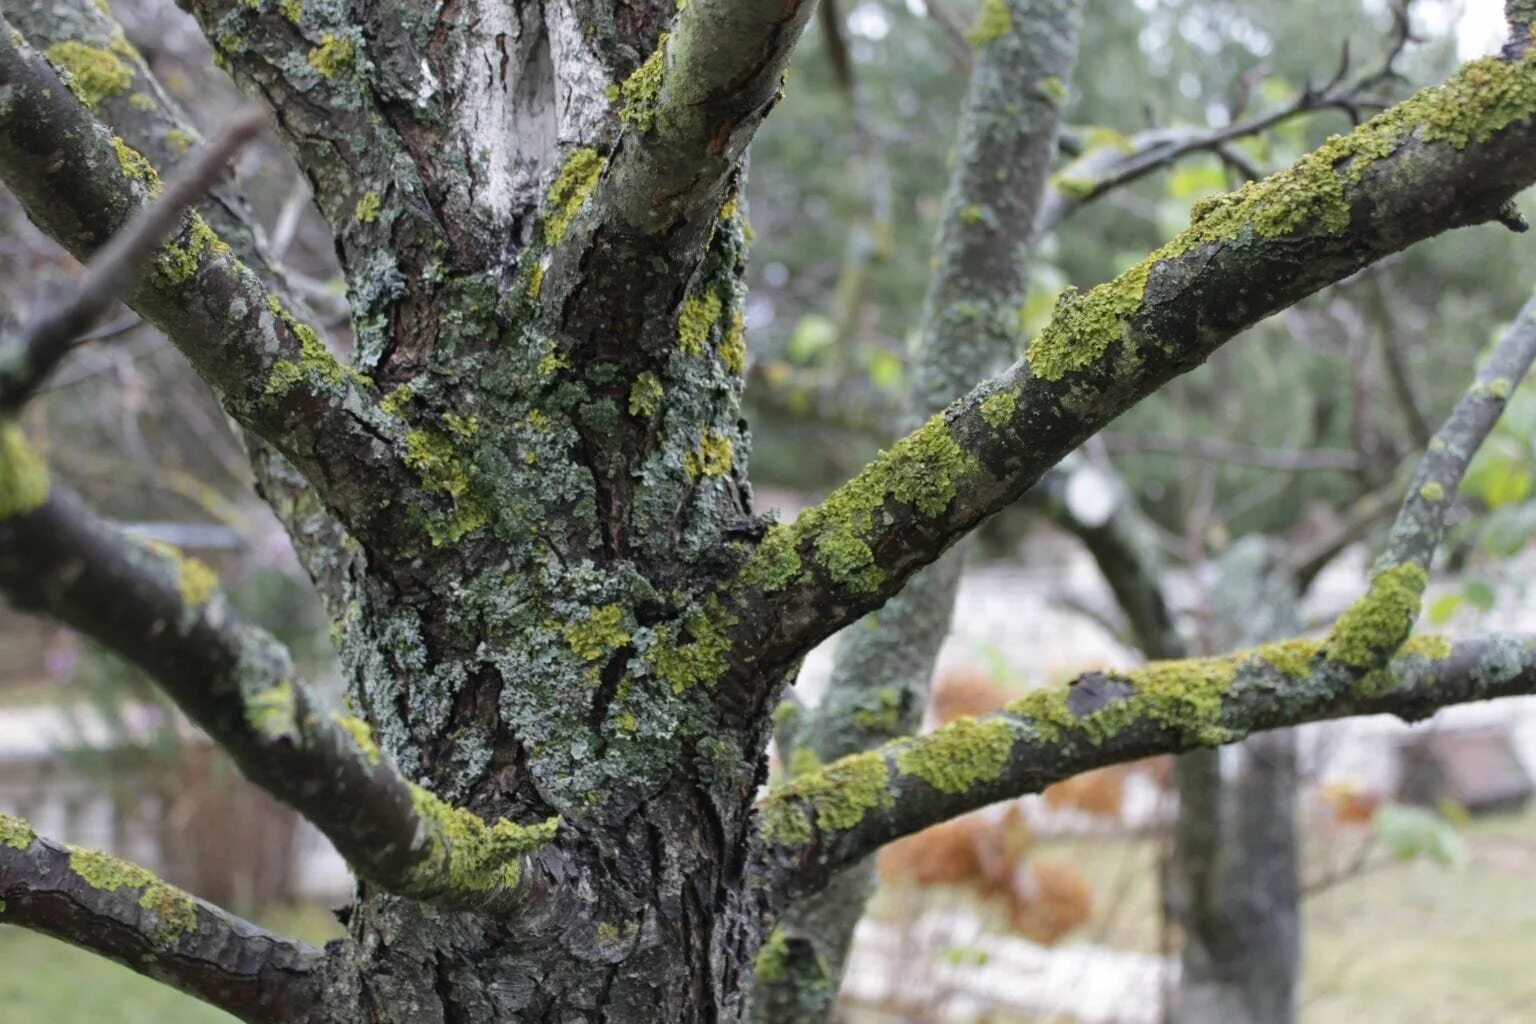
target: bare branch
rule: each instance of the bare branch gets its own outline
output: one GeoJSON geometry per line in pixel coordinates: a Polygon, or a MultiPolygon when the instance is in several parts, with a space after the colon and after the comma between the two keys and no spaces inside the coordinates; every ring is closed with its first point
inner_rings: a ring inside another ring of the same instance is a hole
{"type": "Polygon", "coordinates": [[[174,175],[161,194],[143,208],[93,256],[75,294],[32,319],[15,339],[0,347],[0,416],[14,413],[42,384],[48,375],[91,328],[99,317],[139,279],[151,254],[181,222],[185,211],[199,201],[222,173],[228,160],[261,129],[261,115],[251,111],[236,116],[223,132],[174,175]]]}
{"type": "Polygon", "coordinates": [[[18,608],[42,612],[84,633],[148,673],[172,700],[230,754],[247,777],[315,822],[359,875],[388,891],[446,905],[509,912],[545,881],[540,872],[522,870],[530,853],[554,835],[556,820],[526,827],[505,821],[489,825],[469,812],[449,806],[403,777],[377,750],[364,722],[327,712],[297,680],[288,652],[270,635],[242,621],[227,604],[210,569],[170,548],[141,547],[91,515],[65,487],[49,484],[45,471],[13,425],[0,426],[0,589],[18,608]]]}
{"type": "MultiPolygon", "coordinates": [[[[374,496],[387,490],[393,496],[415,487],[415,479],[394,447],[379,443],[397,429],[377,407],[368,381],[335,360],[312,329],[301,323],[195,214],[186,216],[174,237],[157,251],[149,274],[129,293],[128,303],[176,344],[238,422],[271,442],[311,481],[361,538],[367,539],[377,524],[406,515],[400,502],[381,503],[374,496]]],[[[0,111],[0,173],[36,223],[84,259],[116,233],[159,187],[158,176],[143,157],[105,130],[61,83],[51,66],[6,27],[0,27],[0,84],[9,100],[0,111]]]]}
{"type": "Polygon", "coordinates": [[[0,813],[0,923],[21,926],[72,943],[211,1004],[253,1024],[301,1024],[310,1020],[324,979],[325,954],[305,944],[273,934],[163,882],[143,868],[100,852],[64,845],[37,835],[24,821],[0,813]]]}
{"type": "Polygon", "coordinates": [[[1515,62],[1479,61],[1267,180],[1197,208],[1191,227],[1141,264],[1086,294],[1067,293],[1023,360],[899,442],[821,505],[802,513],[793,526],[772,528],[728,594],[735,649],[755,652],[750,669],[740,658],[729,683],[744,689],[865,611],[880,604],[912,574],[986,517],[1012,502],[1050,467],[1132,404],[1198,363],[1250,324],[1408,245],[1451,228],[1493,220],[1509,198],[1536,178],[1536,129],[1530,105],[1490,106],[1490,95],[1528,95],[1536,62],[1525,56],[1515,62]]]}
{"type": "Polygon", "coordinates": [[[1152,434],[1120,434],[1109,432],[1102,435],[1107,450],[1117,453],[1154,453],[1197,459],[1227,462],[1283,472],[1335,471],[1352,472],[1359,468],[1359,455],[1353,451],[1321,449],[1276,449],[1211,437],[1170,437],[1152,434]]]}

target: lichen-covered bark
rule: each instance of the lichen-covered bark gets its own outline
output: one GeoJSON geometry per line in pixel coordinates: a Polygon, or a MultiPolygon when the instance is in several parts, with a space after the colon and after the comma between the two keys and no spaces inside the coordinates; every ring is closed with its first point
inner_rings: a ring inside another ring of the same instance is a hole
{"type": "MultiPolygon", "coordinates": [[[[1391,664],[1423,580],[1393,566],[1327,645],[1083,682],[1069,696],[831,763],[756,808],[774,700],[808,644],[868,610],[1107,419],[1258,317],[1419,238],[1486,217],[1533,176],[1535,73],[1524,60],[1482,65],[1267,185],[1205,209],[1192,231],[1115,285],[1067,302],[1033,356],[911,435],[793,531],[768,530],[753,513],[740,408],[745,221],[736,192],[742,150],[776,98],[789,53],[812,8],[805,0],[454,1],[432,9],[296,0],[191,0],[189,5],[239,83],[267,104],[336,234],[360,340],[358,364],[345,367],[203,220],[188,219],[129,302],[168,333],[241,423],[269,440],[355,540],[327,569],[351,715],[326,720],[285,680],[281,654],[212,608],[206,575],[110,539],[49,480],[14,424],[0,425],[0,585],[137,658],[266,785],[320,821],[349,825],[363,883],[313,1020],[483,1024],[504,1020],[729,1021],[742,1017],[753,964],[787,967],[793,937],[767,939],[783,893],[808,891],[888,837],[1064,773],[1153,750],[1214,743],[1251,728],[1358,710],[1422,711],[1446,701],[1531,688],[1526,645],[1512,638],[1417,647],[1391,664]],[[267,686],[242,687],[253,657],[267,686]]],[[[77,253],[90,253],[145,199],[156,180],[146,159],[92,116],[141,76],[71,46],[57,52],[79,100],[34,49],[0,29],[0,171],[41,226],[77,253]]],[[[967,241],[1028,238],[1023,195],[988,196],[964,178],[931,319],[998,341],[1017,282],[967,241]]],[[[1022,147],[1035,145],[1018,123],[978,119],[975,146],[1022,147]]],[[[976,43],[1005,48],[1025,25],[992,3],[976,43]]],[[[1038,114],[1061,93],[1048,75],[1013,97],[1038,114]]],[[[932,408],[960,383],[925,372],[917,402],[932,408]]]]}
{"type": "MultiPolygon", "coordinates": [[[[965,105],[913,370],[904,429],[915,427],[1003,365],[1015,352],[1040,200],[1056,148],[1058,122],[1072,70],[1081,5],[1074,0],[1015,0],[999,5],[1008,22],[979,43],[965,105]]],[[[963,546],[915,576],[882,607],[841,634],[831,682],[815,715],[807,721],[794,750],[797,760],[831,761],[915,730],[920,721],[937,655],[948,628],[964,556],[963,546]]],[[[849,944],[873,879],[873,863],[853,866],[826,891],[790,908],[778,925],[785,949],[766,980],[759,974],[754,1013],[758,1019],[777,1022],[826,1020],[834,1005],[849,944]]]]}

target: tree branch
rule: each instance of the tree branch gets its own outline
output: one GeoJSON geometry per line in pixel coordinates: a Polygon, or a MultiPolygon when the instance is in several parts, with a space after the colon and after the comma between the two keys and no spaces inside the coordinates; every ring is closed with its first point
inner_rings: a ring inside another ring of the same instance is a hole
{"type": "Polygon", "coordinates": [[[735,649],[754,653],[750,670],[740,658],[725,684],[745,689],[774,676],[766,667],[789,663],[815,643],[893,594],[909,576],[988,516],[1014,500],[1051,466],[1132,404],[1200,362],[1248,325],[1408,245],[1451,228],[1497,219],[1512,196],[1536,179],[1536,60],[1473,61],[1446,83],[1422,92],[1266,181],[1197,207],[1191,227],[1138,266],[1086,294],[1067,293],[1023,360],[912,433],[790,527],[771,528],[728,594],[735,649]]]}
{"type": "Polygon", "coordinates": [[[259,129],[262,123],[253,111],[241,115],[172,178],[162,193],[141,210],[93,256],[74,296],[32,318],[15,339],[0,347],[0,416],[14,414],[40,386],[102,314],[137,281],[153,251],[182,220],[184,211],[199,201],[224,170],[224,165],[259,129]]]}
{"type": "Polygon", "coordinates": [[[523,870],[532,851],[554,836],[556,820],[526,827],[502,820],[491,826],[465,810],[452,807],[402,777],[378,751],[364,722],[326,711],[297,680],[287,651],[270,635],[244,622],[228,606],[210,569],[170,548],[140,547],[90,514],[66,488],[48,482],[46,472],[13,424],[0,427],[0,590],[21,609],[43,612],[76,629],[146,671],[172,700],[230,754],[248,778],[302,813],[328,836],[358,875],[388,891],[453,907],[511,911],[545,882],[542,873],[523,870]]]}
{"type": "Polygon", "coordinates": [[[21,819],[0,814],[0,922],[32,929],[89,950],[255,1024],[300,1024],[309,1020],[324,980],[325,954],[305,944],[273,934],[163,882],[143,868],[99,852],[64,845],[39,836],[21,819]]]}
{"type": "MultiPolygon", "coordinates": [[[[365,542],[407,513],[400,502],[380,503],[376,495],[411,490],[417,483],[393,447],[380,441],[395,432],[388,417],[379,411],[366,381],[336,361],[313,330],[298,321],[193,213],[155,256],[150,273],[128,294],[129,305],[164,332],[218,394],[226,411],[243,425],[274,444],[319,490],[365,542]]],[[[51,66],[0,24],[0,83],[9,100],[0,110],[0,172],[37,224],[83,259],[113,236],[159,188],[158,177],[142,156],[105,130],[62,84],[51,66]]]]}
{"type": "Polygon", "coordinates": [[[764,840],[758,863],[766,874],[782,879],[784,894],[797,897],[820,887],[832,874],[897,838],[990,803],[1041,790],[1053,782],[1106,765],[1233,742],[1255,732],[1356,715],[1391,714],[1411,723],[1453,704],[1536,693],[1536,636],[1496,635],[1452,643],[1435,636],[1416,638],[1373,685],[1334,690],[1327,662],[1308,670],[1307,661],[1321,646],[1310,641],[1288,641],[1221,658],[1155,663],[1122,674],[1084,674],[1064,690],[1039,691],[982,720],[961,719],[930,734],[845,759],[772,792],[762,803],[764,840]]]}

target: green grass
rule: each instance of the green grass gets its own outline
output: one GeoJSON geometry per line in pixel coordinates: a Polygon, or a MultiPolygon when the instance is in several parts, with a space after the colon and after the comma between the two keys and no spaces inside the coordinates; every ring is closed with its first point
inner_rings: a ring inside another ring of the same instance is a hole
{"type": "MultiPolygon", "coordinates": [[[[50,1024],[233,1024],[237,1019],[111,962],[61,942],[18,928],[0,926],[0,1021],[17,1024],[46,1021],[50,1024]]],[[[306,908],[258,915],[259,922],[281,933],[319,944],[341,933],[336,923],[323,910],[306,908]]]]}

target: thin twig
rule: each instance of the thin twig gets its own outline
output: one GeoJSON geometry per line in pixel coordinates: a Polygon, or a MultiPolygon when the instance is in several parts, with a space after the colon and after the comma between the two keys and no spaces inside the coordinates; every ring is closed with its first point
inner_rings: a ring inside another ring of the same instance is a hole
{"type": "Polygon", "coordinates": [[[13,413],[33,395],[47,377],[107,309],[131,288],[143,271],[149,257],[179,223],[186,209],[198,201],[219,177],[229,159],[259,131],[264,121],[259,111],[253,110],[237,115],[224,131],[175,174],[162,193],[107,242],[90,262],[78,289],[68,301],[43,311],[26,325],[15,339],[0,349],[0,415],[13,413]]]}

